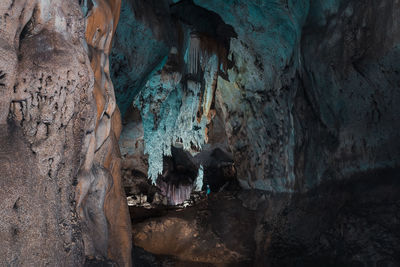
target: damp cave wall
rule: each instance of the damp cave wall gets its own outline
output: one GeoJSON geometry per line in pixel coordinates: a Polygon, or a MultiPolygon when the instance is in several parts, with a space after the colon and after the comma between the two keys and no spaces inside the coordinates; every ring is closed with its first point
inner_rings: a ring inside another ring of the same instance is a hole
{"type": "MultiPolygon", "coordinates": [[[[282,1],[220,1],[197,0],[192,1],[123,1],[121,25],[117,30],[113,51],[111,55],[112,75],[116,89],[117,100],[124,111],[141,94],[147,94],[142,102],[154,102],[149,96],[159,96],[157,107],[142,113],[142,119],[153,113],[159,124],[144,125],[144,140],[148,145],[148,154],[168,154],[153,141],[161,137],[171,138],[177,133],[173,130],[181,124],[177,119],[182,111],[176,105],[183,105],[188,98],[184,97],[179,86],[165,89],[165,79],[157,83],[150,83],[157,75],[178,73],[184,75],[184,71],[170,71],[166,67],[170,49],[175,46],[181,55],[186,52],[185,43],[179,37],[178,27],[184,32],[199,31],[196,23],[201,24],[200,8],[218,15],[225,24],[233,27],[237,36],[230,38],[227,59],[231,62],[227,70],[217,75],[214,99],[216,111],[221,118],[229,149],[233,154],[239,182],[243,188],[282,192],[305,191],[325,181],[347,178],[356,173],[377,169],[397,167],[399,163],[399,109],[397,103],[400,98],[399,91],[399,23],[400,2],[393,0],[378,1],[282,1]],[[166,98],[171,101],[169,111],[175,107],[175,114],[170,116],[165,113],[166,98]],[[184,16],[176,19],[176,4],[184,7],[184,16]]],[[[205,138],[190,132],[188,140],[205,138]]],[[[181,69],[187,67],[190,62],[178,62],[181,69]]],[[[160,165],[160,156],[148,165],[160,165]]],[[[203,74],[203,81],[212,79],[203,74]]]]}

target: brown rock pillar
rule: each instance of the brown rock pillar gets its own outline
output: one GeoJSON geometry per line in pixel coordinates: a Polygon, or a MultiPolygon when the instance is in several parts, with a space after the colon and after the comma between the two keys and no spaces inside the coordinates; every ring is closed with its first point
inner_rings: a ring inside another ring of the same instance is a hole
{"type": "MultiPolygon", "coordinates": [[[[112,38],[118,22],[121,3],[121,0],[99,0],[97,4],[89,9],[86,19],[86,38],[89,48],[89,54],[95,78],[94,88],[93,92],[97,108],[96,127],[92,144],[94,146],[93,165],[98,166],[106,173],[110,180],[105,183],[107,189],[103,205],[105,217],[107,221],[107,229],[102,229],[107,231],[108,236],[107,245],[107,257],[115,261],[121,266],[131,266],[131,231],[130,218],[125,195],[121,181],[121,162],[118,141],[121,130],[121,116],[116,103],[113,87],[109,71],[109,55],[111,48],[112,38]]],[[[87,248],[86,252],[88,256],[97,256],[92,250],[87,248]]],[[[93,235],[98,234],[93,232],[93,235]]]]}

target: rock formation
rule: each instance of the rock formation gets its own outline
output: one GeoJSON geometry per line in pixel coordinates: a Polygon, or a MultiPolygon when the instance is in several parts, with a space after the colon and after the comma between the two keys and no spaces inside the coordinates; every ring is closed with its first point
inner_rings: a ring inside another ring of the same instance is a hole
{"type": "Polygon", "coordinates": [[[133,255],[139,263],[147,257],[155,265],[167,259],[177,265],[202,264],[252,264],[262,266],[355,265],[396,266],[400,264],[398,227],[400,144],[400,0],[235,0],[2,0],[0,4],[0,240],[0,266],[89,266],[101,264],[131,266],[132,230],[136,247],[133,255]],[[124,190],[129,193],[130,215],[124,190]],[[206,184],[210,187],[211,195],[205,196],[206,184]]]}
{"type": "Polygon", "coordinates": [[[89,257],[111,258],[121,266],[131,266],[131,249],[130,220],[126,200],[121,181],[121,165],[118,141],[121,131],[121,119],[119,110],[116,104],[113,85],[110,76],[108,57],[111,49],[112,38],[118,24],[121,1],[116,0],[112,1],[98,1],[90,7],[83,3],[83,9],[86,13],[86,39],[88,46],[88,52],[94,74],[94,82],[93,93],[97,108],[95,129],[90,135],[88,152],[78,177],[78,193],[77,197],[79,210],[84,227],[85,254],[89,257]]]}
{"type": "MultiPolygon", "coordinates": [[[[117,33],[111,59],[113,79],[126,83],[130,81],[135,90],[123,91],[124,86],[116,89],[117,99],[123,107],[130,100],[142,116],[133,123],[138,131],[133,134],[131,126],[124,128],[121,145],[135,142],[141,145],[124,148],[126,159],[135,157],[140,164],[126,166],[150,178],[169,195],[178,199],[187,189],[172,182],[170,168],[165,163],[176,157],[172,151],[182,148],[192,155],[195,167],[204,166],[204,181],[210,184],[225,172],[243,188],[250,190],[246,197],[251,199],[252,190],[279,193],[277,197],[269,195],[253,201],[262,203],[249,234],[257,237],[247,243],[249,251],[256,247],[256,254],[240,252],[239,262],[250,258],[264,266],[294,265],[312,261],[334,265],[366,264],[370,261],[381,264],[398,264],[397,252],[391,249],[399,241],[395,231],[395,219],[381,228],[369,221],[388,204],[387,216],[394,216],[398,201],[389,188],[379,182],[384,180],[398,189],[395,178],[400,162],[399,102],[400,2],[393,0],[378,1],[257,1],[231,1],[184,0],[174,1],[124,1],[125,25],[133,25],[140,37],[117,33]],[[311,218],[336,218],[333,224],[321,222],[321,228],[302,226],[302,220],[312,226],[311,218]],[[376,233],[362,235],[356,223],[365,224],[368,229],[378,229],[376,233]],[[373,206],[370,213],[357,213],[357,207],[348,203],[355,202],[363,210],[364,204],[373,206]],[[140,50],[144,39],[148,50],[157,51],[149,57],[140,50]],[[336,190],[346,192],[344,196],[325,188],[327,184],[336,190]],[[215,161],[212,156],[218,148],[222,152],[215,161]],[[129,49],[130,57],[126,56],[127,43],[138,49],[129,49]],[[315,235],[306,236],[306,232],[315,230],[315,235]],[[358,193],[365,186],[365,196],[358,193]],[[356,190],[357,199],[350,197],[356,190]],[[229,160],[220,160],[223,154],[229,160]],[[376,203],[371,197],[382,200],[376,203]],[[286,250],[295,252],[286,255],[286,250]]],[[[210,240],[192,237],[200,232],[205,235],[209,229],[196,228],[199,218],[187,218],[192,211],[185,211],[188,215],[165,215],[161,218],[149,219],[134,225],[134,243],[156,254],[168,254],[180,260],[221,264],[206,257],[216,249],[210,240]],[[193,246],[181,250],[155,242],[163,238],[170,238],[170,234],[193,246]],[[188,231],[187,235],[176,233],[176,223],[188,231]],[[205,243],[209,246],[208,252],[201,252],[205,243]]],[[[225,190],[218,181],[212,191],[225,190]]],[[[126,125],[134,125],[127,114],[126,125]]],[[[225,236],[224,246],[232,240],[225,236]]],[[[205,220],[212,225],[218,221],[205,220]]],[[[251,213],[245,210],[241,217],[251,213]]]]}
{"type": "Polygon", "coordinates": [[[233,3],[228,1],[187,0],[168,2],[125,1],[125,16],[141,35],[137,38],[117,34],[111,60],[113,66],[125,66],[132,72],[120,71],[120,67],[113,70],[114,79],[120,81],[132,80],[136,89],[128,94],[116,88],[117,100],[124,104],[129,97],[142,114],[144,151],[148,156],[148,173],[154,182],[162,171],[163,156],[171,155],[170,147],[183,145],[184,149],[196,153],[214,142],[207,137],[217,130],[225,143],[223,149],[232,154],[239,181],[243,188],[282,192],[306,191],[324,181],[350,176],[358,172],[399,165],[399,134],[397,130],[400,112],[396,103],[399,99],[398,86],[399,3],[393,0],[381,1],[380,3],[332,0],[322,4],[318,1],[240,1],[233,3]],[[146,46],[158,53],[157,61],[154,56],[148,59],[153,68],[129,59],[144,56],[140,51],[130,49],[131,57],[123,58],[128,43],[138,48],[145,32],[147,37],[146,46]],[[138,77],[134,73],[145,73],[138,77]]]}
{"type": "Polygon", "coordinates": [[[130,266],[130,222],[125,198],[121,183],[118,140],[121,129],[120,115],[116,106],[109,70],[108,55],[111,48],[111,40],[118,21],[120,1],[97,1],[86,10],[87,16],[83,17],[78,1],[3,1],[0,5],[0,77],[1,81],[0,116],[1,200],[0,234],[3,243],[0,249],[0,265],[11,266],[82,266],[86,258],[111,259],[123,266],[130,266]]]}
{"type": "MultiPolygon", "coordinates": [[[[184,209],[170,210],[160,214],[147,214],[147,219],[138,220],[133,226],[133,234],[135,257],[134,262],[156,266],[290,266],[366,266],[370,265],[381,266],[397,266],[399,262],[399,252],[400,237],[398,233],[398,218],[400,198],[398,194],[399,182],[396,176],[399,170],[392,171],[378,171],[371,173],[366,173],[339,183],[331,182],[323,184],[304,194],[274,193],[257,190],[245,190],[237,193],[225,192],[213,195],[206,201],[202,201],[195,206],[184,209]]],[[[137,212],[132,214],[135,219],[139,219],[137,212]]]]}
{"type": "Polygon", "coordinates": [[[9,266],[39,266],[43,265],[58,266],[81,266],[84,262],[84,255],[80,220],[75,208],[73,185],[82,160],[87,153],[87,144],[83,141],[85,136],[94,131],[95,121],[95,108],[92,95],[93,77],[84,42],[84,23],[78,2],[57,0],[52,2],[44,1],[2,1],[0,5],[1,22],[0,35],[0,66],[2,73],[1,100],[1,126],[0,149],[2,170],[0,174],[1,178],[1,204],[0,232],[2,243],[0,250],[0,265],[9,266]]]}

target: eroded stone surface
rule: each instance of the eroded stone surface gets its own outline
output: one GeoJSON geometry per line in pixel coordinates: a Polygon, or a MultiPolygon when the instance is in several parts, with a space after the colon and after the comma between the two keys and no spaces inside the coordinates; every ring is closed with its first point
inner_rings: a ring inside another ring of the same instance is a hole
{"type": "Polygon", "coordinates": [[[2,1],[0,5],[0,116],[1,200],[0,234],[4,243],[0,249],[0,265],[11,266],[82,266],[86,257],[111,258],[122,266],[130,266],[130,227],[126,203],[120,180],[120,158],[117,140],[121,131],[120,115],[116,108],[112,84],[109,77],[108,56],[111,46],[112,35],[115,30],[119,16],[120,1],[99,1],[84,19],[78,1],[2,1]],[[89,45],[85,41],[85,32],[89,45]]]}
{"type": "Polygon", "coordinates": [[[121,130],[121,116],[116,103],[113,86],[110,76],[109,57],[112,39],[118,23],[121,1],[96,1],[95,5],[86,5],[86,2],[82,3],[83,9],[87,12],[86,21],[86,36],[91,64],[94,74],[94,87],[93,92],[97,108],[96,125],[94,130],[88,138],[89,148],[84,163],[81,168],[78,183],[78,205],[80,213],[87,231],[84,236],[85,240],[85,252],[88,257],[110,258],[121,266],[131,266],[131,242],[129,214],[125,196],[121,182],[121,162],[118,141],[121,130]]]}
{"type": "Polygon", "coordinates": [[[7,266],[39,266],[44,265],[63,266],[81,266],[84,261],[82,234],[74,202],[74,179],[87,149],[83,144],[82,140],[86,132],[94,130],[94,114],[92,92],[93,78],[84,46],[84,27],[79,4],[74,1],[57,1],[2,1],[0,5],[1,26],[0,31],[0,66],[2,74],[0,127],[2,132],[0,139],[1,149],[2,159],[1,163],[9,166],[7,171],[1,171],[1,205],[0,232],[5,243],[0,249],[0,264],[7,266]]]}

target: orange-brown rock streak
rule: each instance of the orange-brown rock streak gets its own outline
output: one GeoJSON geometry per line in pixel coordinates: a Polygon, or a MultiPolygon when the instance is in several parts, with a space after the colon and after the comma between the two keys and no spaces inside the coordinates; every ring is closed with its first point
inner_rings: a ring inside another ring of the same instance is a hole
{"type": "MultiPolygon", "coordinates": [[[[108,236],[107,253],[107,257],[115,261],[121,266],[131,266],[131,228],[129,214],[125,194],[122,187],[120,170],[121,162],[118,141],[121,130],[121,116],[116,103],[113,85],[110,77],[109,68],[109,55],[111,48],[112,38],[118,22],[121,3],[121,0],[97,0],[96,3],[88,13],[86,20],[86,38],[89,48],[89,55],[95,78],[94,88],[93,92],[97,108],[96,126],[94,136],[94,147],[93,164],[98,164],[113,177],[108,186],[104,201],[104,213],[108,223],[107,231],[104,235],[108,236]]],[[[90,257],[94,255],[86,255],[90,257]]]]}

